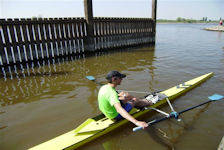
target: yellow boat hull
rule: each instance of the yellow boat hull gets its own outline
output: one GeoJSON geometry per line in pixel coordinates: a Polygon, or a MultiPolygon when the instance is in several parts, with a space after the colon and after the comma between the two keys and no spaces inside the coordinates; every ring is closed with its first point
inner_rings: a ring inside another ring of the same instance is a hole
{"type": "MultiPolygon", "coordinates": [[[[73,130],[41,144],[34,147],[30,148],[30,150],[52,150],[71,149],[75,149],[111,131],[123,125],[128,122],[126,119],[116,122],[113,121],[104,117],[103,115],[99,115],[99,116],[92,118],[88,119],[78,127],[77,128],[73,130]]],[[[170,101],[178,97],[184,93],[185,93],[195,87],[209,78],[213,75],[212,71],[211,73],[206,74],[188,81],[182,84],[180,84],[164,91],[163,91],[159,93],[164,94],[168,96],[170,101]]],[[[131,114],[136,118],[145,114],[152,110],[147,110],[141,111],[137,109],[132,109],[131,114]]],[[[155,108],[162,105],[166,103],[166,100],[164,99],[155,104],[149,107],[153,107],[155,108]]]]}

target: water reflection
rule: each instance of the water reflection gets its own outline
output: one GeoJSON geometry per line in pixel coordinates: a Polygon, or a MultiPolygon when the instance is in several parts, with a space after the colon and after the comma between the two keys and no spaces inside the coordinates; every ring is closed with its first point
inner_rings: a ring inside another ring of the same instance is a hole
{"type": "Polygon", "coordinates": [[[206,111],[210,105],[210,103],[209,103],[206,105],[194,114],[193,115],[191,120],[187,122],[183,122],[183,124],[184,128],[177,130],[176,129],[177,134],[176,138],[174,135],[171,140],[171,141],[173,144],[177,144],[180,140],[180,139],[184,133],[188,132],[186,131],[191,131],[195,128],[193,128],[195,122],[199,119],[200,115],[206,111]]]}
{"type": "Polygon", "coordinates": [[[167,150],[175,150],[176,148],[175,146],[177,145],[183,135],[184,134],[188,131],[192,131],[194,123],[198,120],[201,114],[207,110],[210,104],[209,102],[207,105],[206,105],[194,114],[191,117],[190,121],[185,122],[183,117],[181,117],[182,121],[181,122],[177,122],[174,120],[168,120],[166,126],[167,129],[161,129],[157,127],[154,125],[147,128],[145,130],[150,136],[151,138],[159,144],[167,148],[167,150]],[[175,127],[173,128],[172,124],[175,124],[175,127]],[[179,129],[177,129],[177,127],[178,125],[179,129]]]}
{"type": "Polygon", "coordinates": [[[172,143],[171,143],[170,139],[165,132],[160,129],[157,128],[153,126],[148,127],[150,128],[146,128],[146,130],[145,130],[150,136],[154,141],[163,146],[167,148],[167,150],[174,150],[175,148],[174,144],[172,143]]]}
{"type": "Polygon", "coordinates": [[[63,72],[59,70],[61,68],[57,68],[57,64],[58,65],[60,66],[66,62],[76,60],[84,57],[84,55],[81,55],[77,57],[72,57],[58,58],[50,60],[46,60],[34,62],[23,64],[15,65],[13,66],[1,67],[0,78],[4,78],[5,82],[7,79],[20,78],[30,77],[39,76],[47,76],[62,75],[67,73],[69,72],[63,72]]]}
{"type": "MultiPolygon", "coordinates": [[[[58,82],[54,82],[62,79],[63,80],[68,80],[68,77],[70,73],[71,75],[71,71],[65,71],[64,67],[68,61],[64,58],[60,59],[58,59],[51,61],[53,62],[48,61],[44,61],[40,62],[17,66],[10,66],[1,68],[2,70],[1,77],[4,77],[0,81],[2,86],[0,87],[1,101],[1,106],[3,106],[15,104],[21,102],[25,102],[25,103],[29,102],[34,101],[33,97],[37,96],[43,96],[43,93],[49,93],[49,88],[57,87],[58,86],[58,82]]],[[[53,92],[52,95],[59,92],[60,88],[58,89],[52,89],[51,92],[53,92]]],[[[38,98],[40,99],[34,99],[36,100],[41,100],[41,97],[38,98]]],[[[60,92],[63,93],[63,91],[60,92]]]]}
{"type": "Polygon", "coordinates": [[[223,33],[222,32],[218,32],[218,40],[221,41],[222,39],[222,35],[223,33]]]}
{"type": "Polygon", "coordinates": [[[102,144],[103,150],[119,150],[120,149],[119,144],[114,141],[110,140],[108,140],[102,144]]]}
{"type": "Polygon", "coordinates": [[[95,114],[96,114],[98,109],[97,104],[98,104],[96,100],[95,100],[97,96],[98,90],[99,85],[96,84],[96,86],[93,86],[89,87],[89,91],[91,91],[91,93],[89,97],[88,98],[88,102],[93,110],[92,113],[95,114]]]}
{"type": "MultiPolygon", "coordinates": [[[[27,103],[40,100],[53,98],[58,95],[64,94],[66,97],[74,99],[78,93],[78,88],[89,88],[86,92],[87,100],[93,110],[93,113],[96,113],[98,109],[96,99],[99,85],[85,79],[85,75],[91,75],[95,76],[100,83],[105,83],[105,74],[111,70],[118,70],[123,72],[127,74],[138,73],[143,71],[149,74],[153,81],[153,73],[155,68],[152,64],[155,59],[154,54],[154,47],[149,47],[147,48],[143,48],[139,50],[130,50],[108,53],[110,52],[106,52],[96,53],[95,56],[89,57],[81,56],[57,59],[49,61],[43,61],[24,65],[3,67],[1,68],[0,81],[2,86],[0,88],[0,94],[2,98],[0,101],[1,106],[5,106],[23,102],[23,103],[27,103]]],[[[148,87],[153,88],[151,79],[148,87]]],[[[141,76],[137,77],[141,79],[141,76]]]]}

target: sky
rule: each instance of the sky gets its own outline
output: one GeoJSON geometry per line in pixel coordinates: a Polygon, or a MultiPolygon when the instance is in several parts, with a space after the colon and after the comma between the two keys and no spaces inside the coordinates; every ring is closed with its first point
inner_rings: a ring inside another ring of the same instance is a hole
{"type": "MultiPolygon", "coordinates": [[[[19,18],[42,17],[46,18],[53,17],[84,17],[84,7],[83,0],[0,0],[0,18],[19,18]]],[[[224,19],[224,0],[157,0],[157,19],[170,19],[174,20],[180,17],[190,19],[202,19],[203,17],[207,17],[212,20],[219,20],[219,18],[224,19]]],[[[93,13],[94,17],[120,17],[147,18],[151,18],[151,13],[152,9],[151,6],[152,0],[93,0],[93,13]]]]}

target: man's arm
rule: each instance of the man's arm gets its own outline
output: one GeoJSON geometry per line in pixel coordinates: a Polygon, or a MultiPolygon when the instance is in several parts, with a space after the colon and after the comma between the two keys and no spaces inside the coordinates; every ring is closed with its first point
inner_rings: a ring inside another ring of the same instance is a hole
{"type": "Polygon", "coordinates": [[[145,122],[136,120],[134,117],[133,117],[123,108],[122,107],[120,103],[115,103],[114,106],[117,112],[124,118],[135,124],[137,126],[139,126],[143,128],[145,128],[149,125],[145,122]]]}

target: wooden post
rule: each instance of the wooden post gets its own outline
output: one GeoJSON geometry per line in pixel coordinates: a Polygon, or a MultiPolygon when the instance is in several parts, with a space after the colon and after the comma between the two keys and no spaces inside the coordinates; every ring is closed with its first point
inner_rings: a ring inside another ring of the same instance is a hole
{"type": "Polygon", "coordinates": [[[84,7],[85,13],[86,25],[86,29],[87,35],[85,35],[86,37],[84,39],[84,50],[87,51],[94,51],[94,43],[93,39],[94,35],[93,28],[93,13],[92,4],[92,0],[84,0],[84,7]]]}
{"type": "Polygon", "coordinates": [[[156,19],[157,15],[156,17],[157,13],[157,0],[152,0],[152,18],[156,23],[156,19]]]}
{"type": "Polygon", "coordinates": [[[155,42],[156,28],[156,24],[157,12],[157,0],[152,0],[152,19],[154,20],[153,31],[153,37],[154,35],[153,39],[154,44],[155,42]]]}

